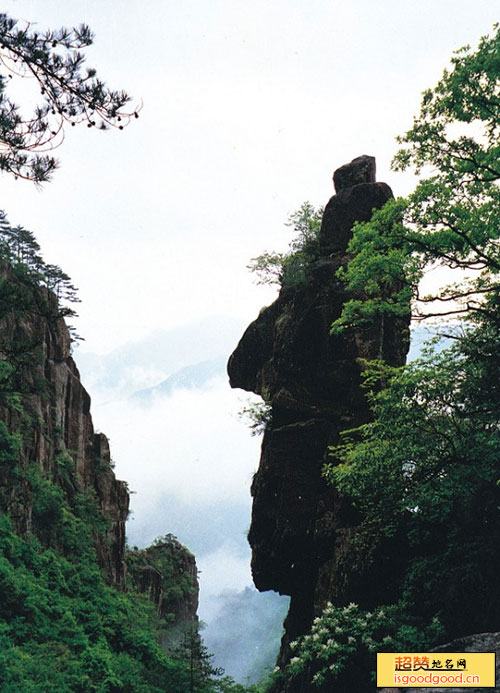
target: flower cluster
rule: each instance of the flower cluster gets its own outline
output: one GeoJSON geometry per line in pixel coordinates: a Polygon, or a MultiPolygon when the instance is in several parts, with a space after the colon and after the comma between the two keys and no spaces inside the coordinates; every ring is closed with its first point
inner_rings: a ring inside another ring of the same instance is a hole
{"type": "Polygon", "coordinates": [[[322,614],[314,619],[310,632],[290,644],[293,655],[284,673],[288,676],[306,675],[315,688],[333,682],[357,669],[375,671],[377,651],[403,651],[409,647],[419,649],[434,641],[441,631],[439,623],[436,619],[428,626],[423,628],[406,622],[401,604],[375,608],[373,612],[361,610],[357,604],[352,603],[346,606],[338,606],[328,603],[322,614]]]}

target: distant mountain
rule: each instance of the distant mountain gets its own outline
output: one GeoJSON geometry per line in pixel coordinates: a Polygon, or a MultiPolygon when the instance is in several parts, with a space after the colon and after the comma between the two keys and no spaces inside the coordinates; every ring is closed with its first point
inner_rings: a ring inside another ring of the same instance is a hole
{"type": "Polygon", "coordinates": [[[231,672],[236,680],[254,683],[261,677],[263,672],[272,669],[276,659],[276,655],[283,632],[282,623],[289,606],[289,598],[273,592],[258,593],[254,587],[247,587],[243,590],[223,593],[218,598],[219,610],[204,634],[204,641],[210,651],[215,652],[215,664],[231,672]],[[240,637],[243,629],[245,638],[240,637]]]}
{"type": "MultiPolygon", "coordinates": [[[[424,345],[432,339],[444,333],[452,333],[454,329],[453,325],[431,325],[427,326],[421,326],[412,328],[411,333],[411,339],[407,362],[410,362],[421,357],[424,345]]],[[[436,348],[439,351],[450,346],[453,340],[443,336],[436,348]]]]}
{"type": "Polygon", "coordinates": [[[191,390],[201,388],[215,378],[227,378],[226,369],[227,358],[225,355],[214,359],[200,362],[180,369],[154,387],[143,389],[136,392],[131,396],[131,399],[144,404],[149,403],[155,395],[168,396],[178,389],[187,389],[191,390]]]}
{"type": "Polygon", "coordinates": [[[106,391],[113,396],[128,397],[138,390],[153,387],[185,367],[220,358],[227,359],[240,338],[245,326],[244,322],[232,317],[218,316],[168,330],[157,330],[137,342],[130,342],[104,355],[86,352],[78,349],[75,354],[77,365],[90,391],[106,391]]]}
{"type": "MultiPolygon", "coordinates": [[[[166,395],[179,388],[193,389],[201,387],[213,377],[224,376],[227,359],[239,340],[246,325],[238,319],[225,316],[219,316],[168,330],[156,330],[137,342],[129,342],[107,354],[97,354],[76,349],[75,359],[87,388],[98,399],[103,392],[107,398],[132,398],[137,401],[147,401],[156,392],[166,395]]],[[[412,329],[411,346],[408,361],[419,357],[423,343],[440,332],[438,327],[419,327],[412,329]]]]}

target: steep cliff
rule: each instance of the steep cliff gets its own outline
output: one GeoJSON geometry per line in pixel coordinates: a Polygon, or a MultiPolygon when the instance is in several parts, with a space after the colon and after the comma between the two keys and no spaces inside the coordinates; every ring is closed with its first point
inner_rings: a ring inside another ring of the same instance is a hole
{"type": "Polygon", "coordinates": [[[390,565],[377,553],[354,542],[359,517],[322,478],[322,468],[328,456],[328,447],[338,443],[340,431],[365,423],[370,415],[361,385],[362,359],[382,359],[393,365],[404,364],[409,342],[408,324],[403,320],[382,318],[363,329],[351,329],[339,336],[330,334],[331,323],[339,317],[344,303],[350,297],[336,274],[347,261],[346,251],[354,222],[368,220],[374,208],[380,208],[393,195],[388,185],[375,182],[375,160],[363,155],[334,173],[335,193],[325,208],[319,239],[320,257],[307,268],[305,280],[293,286],[283,286],[277,299],[246,330],[228,363],[230,386],[256,392],[270,405],[271,419],[264,434],[260,464],[252,485],[253,507],[249,540],[252,550],[252,569],[254,581],[259,590],[274,590],[292,596],[279,662],[289,659],[289,642],[308,629],[314,617],[329,600],[339,604],[354,600],[363,605],[383,602],[383,592],[389,593],[396,564],[390,565]]]}
{"type": "Polygon", "coordinates": [[[162,642],[168,647],[176,646],[187,629],[197,628],[198,622],[197,612],[199,599],[199,590],[198,573],[195,557],[173,535],[166,535],[147,548],[140,550],[135,548],[127,552],[127,561],[131,582],[139,593],[146,594],[155,605],[158,618],[163,620],[169,627],[162,633],[162,642]]]}
{"type": "Polygon", "coordinates": [[[90,398],[81,383],[78,371],[70,352],[71,339],[57,295],[45,288],[44,264],[31,256],[30,263],[24,263],[21,244],[18,258],[11,265],[0,258],[0,628],[2,635],[0,678],[2,690],[41,693],[52,691],[112,691],[185,693],[195,679],[209,686],[211,671],[203,670],[197,624],[198,585],[195,558],[181,545],[169,538],[140,553],[142,562],[139,571],[127,579],[125,543],[125,526],[130,498],[125,483],[115,478],[107,437],[94,431],[90,410],[90,398]],[[165,638],[172,621],[194,623],[192,639],[197,649],[174,649],[175,644],[165,638]]]}
{"type": "MultiPolygon", "coordinates": [[[[57,296],[43,287],[35,286],[6,262],[0,259],[0,359],[10,366],[9,382],[19,401],[17,406],[13,406],[13,399],[4,392],[0,404],[0,420],[6,423],[10,433],[22,433],[22,444],[19,453],[19,466],[26,471],[32,464],[62,488],[66,495],[72,496],[78,491],[94,494],[99,507],[108,522],[106,531],[94,534],[98,559],[112,585],[123,587],[125,583],[125,523],[128,514],[129,496],[125,483],[116,479],[112,468],[109,446],[105,435],[95,433],[90,412],[90,398],[80,381],[79,372],[70,353],[70,334],[63,318],[59,317],[57,296]]],[[[32,492],[25,480],[20,480],[20,485],[3,477],[5,510],[12,519],[15,531],[20,534],[43,531],[43,517],[37,517],[30,499],[32,492]]]]}

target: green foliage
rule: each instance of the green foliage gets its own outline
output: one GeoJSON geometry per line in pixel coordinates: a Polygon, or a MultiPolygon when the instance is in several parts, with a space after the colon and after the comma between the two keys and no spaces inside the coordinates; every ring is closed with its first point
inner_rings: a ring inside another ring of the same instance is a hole
{"type": "Polygon", "coordinates": [[[399,198],[386,203],[382,209],[376,210],[369,222],[355,224],[352,237],[348,246],[348,252],[351,258],[346,267],[342,266],[337,272],[337,276],[344,281],[353,297],[344,304],[340,318],[332,324],[332,333],[337,334],[350,327],[370,325],[378,316],[396,316],[402,318],[409,318],[412,295],[412,287],[417,286],[422,276],[424,266],[420,258],[411,252],[402,221],[407,202],[399,198]]]}
{"type": "MultiPolygon", "coordinates": [[[[436,618],[429,624],[409,621],[403,604],[377,607],[373,612],[363,611],[354,603],[341,607],[329,603],[321,615],[315,618],[310,632],[290,644],[293,655],[284,672],[288,676],[294,677],[305,673],[313,688],[328,686],[328,690],[349,691],[371,689],[375,683],[376,653],[386,651],[405,652],[424,651],[434,644],[442,633],[442,628],[436,618]]],[[[274,675],[283,675],[277,668],[274,675]]]]}
{"type": "Polygon", "coordinates": [[[372,422],[344,433],[344,442],[331,450],[336,461],[326,465],[325,476],[355,503],[364,519],[361,528],[377,527],[373,542],[379,541],[381,535],[404,534],[407,538],[408,561],[400,581],[400,595],[407,603],[411,613],[428,616],[439,614],[450,635],[478,628],[488,630],[500,619],[500,600],[494,597],[500,535],[500,434],[498,428],[500,413],[500,322],[498,301],[489,297],[485,313],[476,315],[463,335],[448,349],[438,352],[430,348],[420,360],[400,369],[390,368],[379,362],[367,364],[365,373],[367,392],[374,416],[372,422]],[[486,598],[489,605],[487,614],[480,606],[486,598]]]}
{"type": "Polygon", "coordinates": [[[224,675],[213,680],[212,685],[211,693],[266,693],[269,689],[268,687],[270,682],[265,682],[247,685],[236,683],[230,676],[224,675]]]}
{"type": "Polygon", "coordinates": [[[375,213],[371,222],[356,225],[349,250],[353,258],[344,277],[352,291],[361,291],[362,295],[347,303],[342,317],[333,328],[337,330],[367,320],[371,315],[391,313],[398,315],[407,310],[408,300],[413,299],[414,317],[457,315],[480,309],[486,296],[497,291],[500,266],[500,238],[498,220],[500,213],[500,148],[498,144],[500,133],[500,101],[497,96],[500,86],[500,29],[496,26],[492,37],[483,37],[475,51],[467,46],[454,53],[450,69],[446,70],[435,88],[424,92],[420,113],[411,129],[397,140],[402,146],[392,165],[397,170],[413,169],[422,176],[414,192],[404,199],[389,202],[381,211],[375,213]],[[428,295],[420,295],[419,284],[424,272],[439,267],[459,271],[454,282],[428,295]],[[383,297],[388,279],[397,282],[389,300],[383,297]]]}
{"type": "Polygon", "coordinates": [[[207,693],[212,690],[211,684],[214,676],[219,676],[224,673],[222,669],[216,668],[212,665],[213,656],[207,650],[203,643],[199,633],[198,625],[196,624],[186,630],[183,639],[176,651],[177,654],[180,658],[189,663],[189,686],[186,690],[186,693],[207,693]]]}
{"type": "Polygon", "coordinates": [[[126,92],[110,90],[97,76],[95,69],[84,67],[85,55],[81,52],[93,44],[93,36],[88,26],[84,25],[70,29],[63,28],[56,31],[41,32],[27,23],[21,23],[0,12],[0,65],[0,169],[19,177],[40,183],[49,180],[58,163],[54,157],[45,153],[62,143],[64,125],[86,124],[88,128],[97,127],[104,130],[110,126],[120,129],[133,117],[138,117],[137,110],[132,113],[123,112],[130,99],[126,92]],[[22,112],[18,104],[8,96],[10,84],[15,83],[17,77],[34,79],[37,102],[32,114],[22,112]]]}
{"type": "Polygon", "coordinates": [[[163,578],[163,602],[161,609],[164,618],[168,620],[171,610],[179,601],[186,599],[198,589],[195,577],[186,571],[186,559],[187,550],[171,533],[156,539],[151,547],[141,550],[136,547],[127,550],[127,560],[129,580],[132,586],[137,589],[140,583],[141,570],[153,567],[163,578]]]}
{"type": "Polygon", "coordinates": [[[15,466],[19,461],[19,452],[21,445],[21,436],[18,434],[10,434],[4,422],[0,420],[0,467],[5,474],[5,468],[15,466]]]}
{"type": "Polygon", "coordinates": [[[72,496],[77,489],[78,485],[75,472],[75,463],[69,454],[65,453],[55,456],[54,463],[54,480],[56,484],[64,490],[67,496],[72,496]]]}
{"type": "Polygon", "coordinates": [[[292,227],[296,235],[289,245],[289,250],[284,253],[272,253],[266,252],[250,261],[248,268],[257,275],[257,283],[264,284],[277,284],[281,286],[293,286],[305,282],[307,267],[319,257],[319,234],[323,211],[322,209],[315,210],[309,202],[304,202],[300,208],[289,217],[286,226],[292,227]]]}
{"type": "Polygon", "coordinates": [[[9,519],[4,515],[0,516],[0,636],[2,643],[0,659],[0,691],[7,693],[18,691],[98,691],[104,693],[115,691],[160,692],[166,687],[174,693],[186,693],[187,667],[180,659],[167,657],[155,640],[149,623],[152,607],[146,599],[134,594],[121,594],[105,585],[97,564],[90,534],[83,521],[77,519],[63,506],[61,510],[65,522],[74,526],[77,543],[70,558],[51,548],[45,548],[34,538],[21,538],[13,532],[9,519]]]}
{"type": "Polygon", "coordinates": [[[27,311],[37,305],[44,311],[47,317],[69,317],[77,315],[70,305],[79,302],[77,290],[73,285],[70,278],[60,267],[46,263],[42,257],[40,247],[33,233],[20,226],[12,227],[8,220],[5,212],[0,210],[0,257],[9,262],[20,284],[15,287],[4,283],[0,288],[2,295],[0,302],[0,316],[7,311],[27,311]],[[55,294],[58,306],[57,311],[51,310],[49,301],[43,299],[43,295],[33,290],[39,287],[45,287],[55,294]]]}
{"type": "Polygon", "coordinates": [[[325,476],[359,511],[360,522],[350,549],[382,546],[388,538],[398,538],[398,556],[393,556],[394,604],[365,613],[355,607],[329,607],[315,621],[311,632],[294,644],[294,654],[288,668],[276,676],[295,677],[322,690],[370,690],[370,681],[355,677],[374,668],[375,650],[407,651],[425,649],[444,638],[497,629],[500,616],[497,567],[500,542],[500,280],[500,185],[500,30],[497,24],[491,37],[483,37],[475,51],[467,46],[458,51],[436,87],[424,92],[420,113],[407,133],[398,139],[401,147],[392,164],[397,171],[411,168],[422,177],[414,192],[405,199],[390,200],[368,223],[356,223],[348,250],[350,261],[338,273],[351,297],[331,330],[335,333],[389,316],[408,319],[411,310],[414,317],[454,315],[465,317],[451,347],[440,352],[430,347],[420,360],[404,368],[392,368],[381,362],[364,363],[365,389],[374,416],[371,422],[343,433],[342,443],[332,448],[332,461],[324,467],[325,476]],[[421,294],[421,279],[429,269],[454,270],[454,281],[426,296],[421,294]]]}
{"type": "Polygon", "coordinates": [[[238,412],[238,416],[248,424],[252,436],[260,435],[263,434],[267,427],[271,425],[272,417],[272,409],[270,405],[265,402],[249,402],[238,412]]]}
{"type": "MultiPolygon", "coordinates": [[[[103,693],[159,693],[168,690],[174,693],[185,693],[189,685],[189,664],[178,655],[167,655],[158,642],[154,626],[154,607],[146,597],[133,592],[121,593],[106,584],[98,564],[95,546],[96,539],[104,540],[110,523],[102,513],[92,488],[80,489],[76,478],[74,462],[68,453],[57,453],[51,465],[52,473],[44,473],[38,464],[32,464],[25,458],[23,439],[23,402],[30,400],[24,395],[17,399],[9,417],[17,433],[11,433],[6,423],[0,421],[0,595],[0,693],[13,693],[19,691],[85,693],[92,691],[103,693]]],[[[16,384],[13,363],[2,361],[0,365],[0,382],[3,410],[7,412],[16,384]]]]}

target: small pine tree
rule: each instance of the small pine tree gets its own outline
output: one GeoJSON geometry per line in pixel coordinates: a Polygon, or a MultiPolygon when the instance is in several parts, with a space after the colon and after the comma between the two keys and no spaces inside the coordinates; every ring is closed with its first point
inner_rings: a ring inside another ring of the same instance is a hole
{"type": "Polygon", "coordinates": [[[223,669],[212,666],[213,655],[209,653],[202,640],[197,626],[193,625],[186,630],[181,644],[176,648],[175,655],[181,659],[188,662],[189,668],[189,690],[185,693],[208,693],[211,689],[212,676],[220,676],[224,673],[223,669]]]}
{"type": "Polygon", "coordinates": [[[124,111],[131,98],[125,92],[111,90],[97,76],[96,69],[84,67],[85,57],[81,51],[93,44],[93,34],[87,25],[42,32],[33,29],[29,23],[23,24],[4,13],[0,13],[0,169],[21,178],[40,183],[49,180],[58,165],[58,160],[45,152],[52,150],[62,142],[64,126],[82,124],[104,130],[113,127],[122,130],[132,117],[138,118],[138,110],[124,111]],[[15,82],[17,77],[34,79],[39,90],[39,100],[32,113],[26,113],[8,95],[9,86],[15,82]]]}

